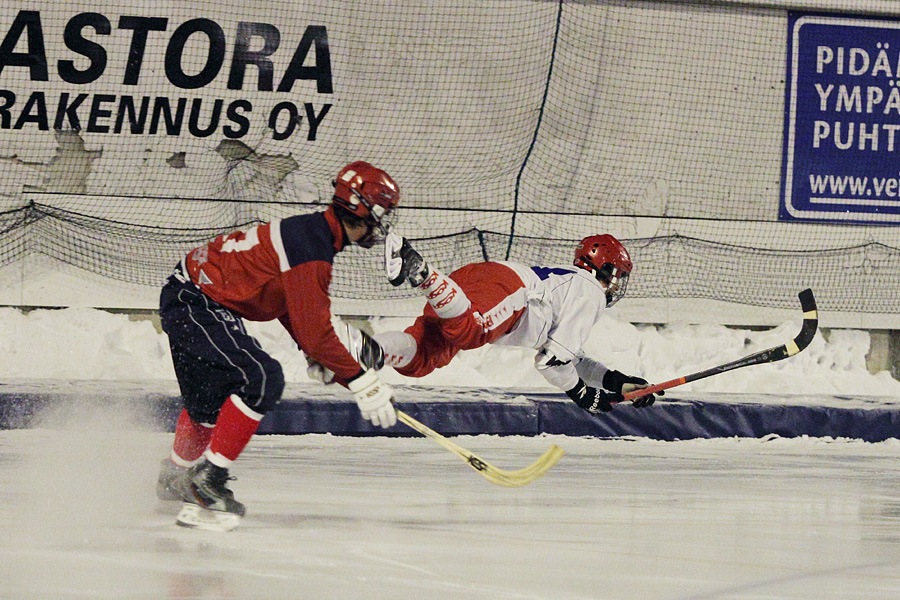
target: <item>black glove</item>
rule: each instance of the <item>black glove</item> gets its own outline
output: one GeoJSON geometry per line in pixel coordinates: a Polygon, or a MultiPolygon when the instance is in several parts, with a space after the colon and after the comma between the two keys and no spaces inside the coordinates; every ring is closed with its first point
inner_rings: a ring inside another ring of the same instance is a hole
{"type": "MultiPolygon", "coordinates": [[[[621,394],[647,387],[648,383],[646,379],[626,375],[618,371],[610,369],[604,375],[602,384],[605,389],[617,392],[621,394]]],[[[662,396],[665,393],[661,391],[637,399],[632,402],[635,407],[641,408],[653,405],[656,399],[656,395],[662,396]]]]}
{"type": "Polygon", "coordinates": [[[612,410],[612,404],[624,400],[623,396],[619,393],[612,392],[597,388],[591,387],[586,385],[583,380],[579,379],[577,385],[565,393],[580,407],[593,414],[600,412],[608,412],[612,410]]]}

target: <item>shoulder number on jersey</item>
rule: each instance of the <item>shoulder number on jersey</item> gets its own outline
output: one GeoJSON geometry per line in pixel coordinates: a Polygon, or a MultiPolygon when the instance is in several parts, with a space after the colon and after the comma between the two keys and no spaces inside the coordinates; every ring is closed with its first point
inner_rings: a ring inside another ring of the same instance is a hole
{"type": "Polygon", "coordinates": [[[221,250],[223,252],[237,252],[249,250],[259,244],[258,231],[258,225],[244,232],[240,231],[228,235],[224,238],[221,250]]]}

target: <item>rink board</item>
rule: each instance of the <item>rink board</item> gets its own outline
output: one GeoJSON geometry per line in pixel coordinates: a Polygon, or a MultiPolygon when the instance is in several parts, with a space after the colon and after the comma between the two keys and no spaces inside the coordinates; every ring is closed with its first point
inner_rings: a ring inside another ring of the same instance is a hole
{"type": "MultiPolygon", "coordinates": [[[[610,413],[591,416],[563,396],[544,390],[396,387],[396,406],[444,435],[526,435],[554,434],[603,438],[633,436],[662,440],[727,437],[801,436],[863,439],[871,443],[900,437],[900,402],[884,397],[856,398],[825,396],[780,396],[698,393],[669,391],[663,400],[644,410],[621,404],[610,413]]],[[[172,431],[181,406],[177,385],[167,382],[73,381],[21,381],[0,384],[0,430],[53,426],[81,416],[125,419],[147,428],[172,431]]],[[[331,433],[337,435],[419,435],[399,424],[388,430],[374,428],[362,419],[348,392],[336,386],[288,385],[281,403],[261,421],[259,434],[331,433]]]]}

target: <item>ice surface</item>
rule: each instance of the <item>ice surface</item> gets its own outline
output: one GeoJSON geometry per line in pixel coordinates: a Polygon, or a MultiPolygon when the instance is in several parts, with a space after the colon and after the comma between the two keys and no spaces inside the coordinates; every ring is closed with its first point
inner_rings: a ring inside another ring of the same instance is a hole
{"type": "Polygon", "coordinates": [[[324,435],[257,436],[234,466],[232,488],[249,511],[241,526],[232,533],[199,532],[173,526],[178,504],[158,502],[153,495],[158,462],[169,450],[172,435],[133,426],[126,415],[110,416],[95,412],[51,419],[38,429],[0,431],[0,597],[7,599],[377,599],[406,600],[717,599],[895,600],[900,594],[900,441],[871,444],[846,440],[765,438],[656,442],[643,439],[604,440],[560,437],[459,437],[454,440],[501,468],[523,468],[554,442],[567,453],[545,477],[523,488],[509,489],[490,484],[459,459],[426,438],[355,438],[324,435]]]}

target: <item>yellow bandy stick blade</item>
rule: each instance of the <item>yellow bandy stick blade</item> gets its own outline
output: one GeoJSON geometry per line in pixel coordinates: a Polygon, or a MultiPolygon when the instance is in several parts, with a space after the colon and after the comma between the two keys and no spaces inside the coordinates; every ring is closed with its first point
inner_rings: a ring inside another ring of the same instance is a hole
{"type": "Polygon", "coordinates": [[[560,447],[553,445],[546,451],[532,464],[522,469],[514,471],[508,471],[496,467],[455,443],[406,414],[398,410],[397,414],[400,421],[420,433],[432,439],[445,448],[458,456],[466,462],[486,479],[495,484],[510,487],[517,487],[528,484],[544,475],[562,456],[564,452],[560,447]]]}

